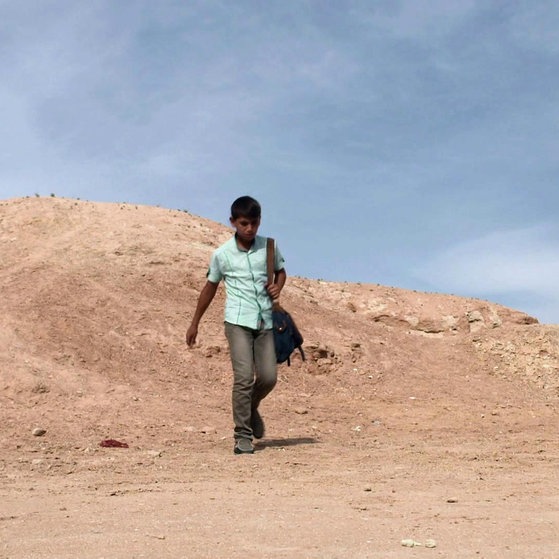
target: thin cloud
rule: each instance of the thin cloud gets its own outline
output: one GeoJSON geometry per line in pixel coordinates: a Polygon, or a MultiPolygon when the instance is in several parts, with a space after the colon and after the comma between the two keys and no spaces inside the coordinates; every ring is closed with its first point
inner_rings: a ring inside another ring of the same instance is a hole
{"type": "Polygon", "coordinates": [[[527,47],[538,51],[545,54],[554,55],[559,54],[559,14],[555,0],[547,0],[534,3],[519,3],[516,8],[511,17],[511,26],[512,32],[517,41],[523,44],[527,47]]]}
{"type": "Polygon", "coordinates": [[[537,301],[546,300],[547,309],[538,305],[535,309],[546,316],[559,310],[559,228],[554,225],[542,225],[528,228],[497,231],[476,239],[469,240],[450,247],[415,269],[415,275],[428,284],[435,285],[440,289],[462,295],[504,298],[512,298],[530,295],[537,301]]]}

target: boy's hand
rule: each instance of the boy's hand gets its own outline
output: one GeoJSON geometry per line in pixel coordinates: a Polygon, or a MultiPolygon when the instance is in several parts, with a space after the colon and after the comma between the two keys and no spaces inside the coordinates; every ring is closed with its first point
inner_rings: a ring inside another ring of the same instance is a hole
{"type": "Polygon", "coordinates": [[[268,284],[266,287],[268,293],[272,300],[273,301],[274,301],[278,300],[280,295],[281,289],[278,285],[274,283],[275,284],[268,284]]]}
{"type": "Polygon", "coordinates": [[[191,347],[195,344],[198,332],[198,327],[195,325],[191,325],[188,329],[186,333],[186,342],[189,347],[191,347]]]}
{"type": "Polygon", "coordinates": [[[191,318],[191,323],[186,333],[186,342],[189,347],[193,346],[196,341],[196,339],[198,332],[198,325],[202,316],[203,316],[208,307],[212,301],[215,295],[219,284],[207,281],[199,296],[196,310],[192,319],[191,318]]]}

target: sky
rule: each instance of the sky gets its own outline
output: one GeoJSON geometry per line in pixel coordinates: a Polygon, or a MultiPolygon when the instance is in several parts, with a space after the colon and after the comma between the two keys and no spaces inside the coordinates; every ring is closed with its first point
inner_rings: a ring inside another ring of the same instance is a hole
{"type": "Polygon", "coordinates": [[[182,210],[227,224],[232,200],[247,193],[262,202],[261,234],[275,237],[286,260],[287,274],[334,281],[361,282],[483,299],[527,312],[544,323],[559,324],[559,4],[554,0],[265,0],[96,0],[88,3],[71,0],[0,0],[0,199],[39,195],[150,205],[182,210]]]}

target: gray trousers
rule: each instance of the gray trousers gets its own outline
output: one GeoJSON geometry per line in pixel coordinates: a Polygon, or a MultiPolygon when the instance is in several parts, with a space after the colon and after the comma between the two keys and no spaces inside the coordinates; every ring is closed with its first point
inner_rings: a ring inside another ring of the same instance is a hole
{"type": "Polygon", "coordinates": [[[252,440],[251,418],[253,410],[257,409],[262,399],[271,392],[277,381],[277,370],[273,331],[269,329],[255,330],[225,322],[225,333],[229,344],[231,361],[234,375],[232,394],[232,402],[234,426],[234,439],[244,438],[252,440]]]}

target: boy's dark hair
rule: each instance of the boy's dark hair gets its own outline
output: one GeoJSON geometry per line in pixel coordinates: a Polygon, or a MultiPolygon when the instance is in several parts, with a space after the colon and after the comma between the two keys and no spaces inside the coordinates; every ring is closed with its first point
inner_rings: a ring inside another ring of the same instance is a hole
{"type": "Polygon", "coordinates": [[[234,220],[242,217],[254,219],[261,217],[261,207],[258,201],[249,196],[243,196],[236,199],[231,206],[231,216],[234,220]]]}

